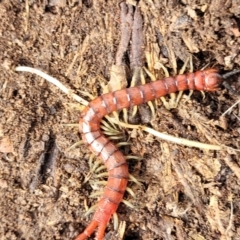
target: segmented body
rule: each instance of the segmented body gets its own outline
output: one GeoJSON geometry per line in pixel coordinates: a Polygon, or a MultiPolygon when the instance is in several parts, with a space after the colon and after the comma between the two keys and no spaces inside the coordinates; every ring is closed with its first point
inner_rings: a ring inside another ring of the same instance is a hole
{"type": "Polygon", "coordinates": [[[96,237],[97,240],[102,240],[104,237],[105,229],[113,213],[115,213],[119,204],[122,200],[127,184],[129,175],[127,162],[125,157],[109,139],[104,136],[100,129],[100,123],[102,118],[109,113],[125,108],[127,108],[147,102],[174,92],[186,90],[215,91],[221,82],[222,78],[216,69],[208,69],[192,73],[184,74],[173,77],[169,77],[143,85],[108,93],[101,96],[91,101],[81,114],[79,128],[81,134],[84,141],[92,152],[96,155],[101,158],[107,169],[109,174],[108,181],[103,194],[100,200],[92,221],[84,231],[84,232],[77,237],[76,240],[83,240],[90,236],[98,226],[96,237]]]}

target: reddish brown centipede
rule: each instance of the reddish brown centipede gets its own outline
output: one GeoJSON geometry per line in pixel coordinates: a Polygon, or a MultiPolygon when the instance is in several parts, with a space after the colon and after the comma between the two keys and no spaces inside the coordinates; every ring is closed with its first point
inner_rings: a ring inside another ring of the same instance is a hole
{"type": "Polygon", "coordinates": [[[94,99],[83,111],[80,118],[79,129],[83,139],[93,153],[100,157],[107,168],[109,175],[107,185],[104,190],[103,195],[100,200],[96,211],[91,222],[82,234],[78,235],[77,240],[83,240],[90,236],[97,227],[98,226],[96,237],[97,240],[103,240],[105,229],[113,213],[115,213],[119,204],[122,200],[127,185],[129,173],[126,160],[123,154],[118,150],[116,146],[107,139],[100,130],[100,122],[103,117],[111,112],[147,102],[174,92],[186,90],[213,91],[217,90],[218,87],[222,80],[222,77],[215,68],[192,73],[184,74],[173,77],[169,77],[143,85],[108,93],[94,99]]]}

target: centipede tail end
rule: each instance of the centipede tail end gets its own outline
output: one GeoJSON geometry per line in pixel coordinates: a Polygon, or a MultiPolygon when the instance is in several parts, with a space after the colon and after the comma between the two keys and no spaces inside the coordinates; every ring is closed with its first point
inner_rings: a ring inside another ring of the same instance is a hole
{"type": "Polygon", "coordinates": [[[84,231],[84,232],[78,235],[75,239],[76,240],[84,240],[88,238],[94,231],[98,225],[98,223],[94,218],[92,221],[84,231]]]}

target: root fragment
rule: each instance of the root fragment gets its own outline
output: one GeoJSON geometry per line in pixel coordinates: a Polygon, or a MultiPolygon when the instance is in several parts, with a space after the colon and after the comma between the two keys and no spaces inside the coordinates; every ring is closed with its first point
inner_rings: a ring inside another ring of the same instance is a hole
{"type": "Polygon", "coordinates": [[[33,73],[41,77],[50,82],[56,86],[62,91],[68,95],[70,97],[82,104],[86,106],[87,104],[88,106],[88,102],[84,99],[80,97],[74,93],[72,93],[72,91],[65,86],[58,80],[43,72],[37,69],[25,66],[20,66],[15,68],[16,71],[33,73]]]}

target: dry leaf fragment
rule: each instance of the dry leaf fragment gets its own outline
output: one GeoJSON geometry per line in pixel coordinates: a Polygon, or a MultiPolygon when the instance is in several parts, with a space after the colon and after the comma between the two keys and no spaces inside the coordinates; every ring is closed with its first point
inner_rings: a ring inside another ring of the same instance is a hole
{"type": "Polygon", "coordinates": [[[111,73],[111,77],[109,83],[108,82],[108,87],[110,92],[123,89],[126,88],[127,84],[126,73],[125,67],[123,66],[112,65],[111,73]]]}

